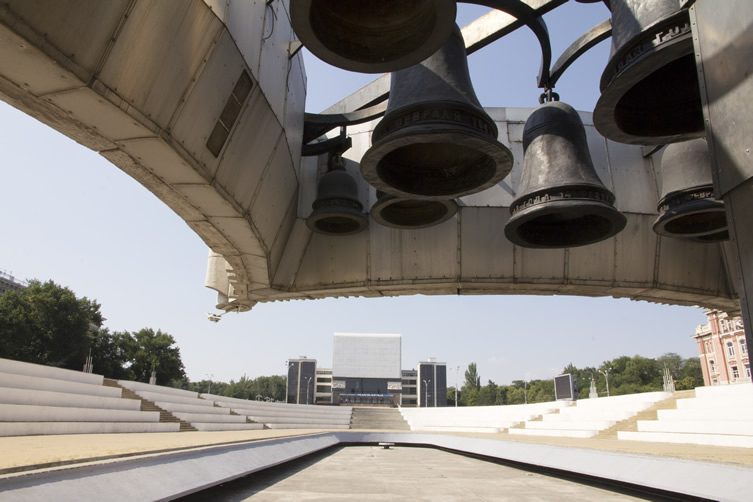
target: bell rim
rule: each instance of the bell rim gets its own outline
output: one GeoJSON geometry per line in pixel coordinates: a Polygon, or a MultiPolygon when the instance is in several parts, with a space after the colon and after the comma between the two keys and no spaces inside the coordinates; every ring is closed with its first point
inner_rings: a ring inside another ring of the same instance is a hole
{"type": "Polygon", "coordinates": [[[408,54],[389,61],[379,62],[365,62],[342,56],[329,48],[309,28],[308,21],[310,17],[312,0],[298,0],[290,2],[290,12],[291,24],[295,33],[306,48],[319,59],[331,65],[344,70],[368,74],[387,73],[404,69],[419,63],[438,51],[454,31],[456,15],[456,2],[451,0],[433,0],[438,11],[436,23],[431,33],[424,41],[422,45],[408,54]]]}
{"type": "Polygon", "coordinates": [[[306,225],[312,232],[323,235],[334,236],[347,236],[356,234],[365,230],[368,226],[368,216],[364,213],[353,208],[348,207],[344,207],[337,211],[327,208],[315,209],[306,220],[306,225]],[[336,232],[327,232],[323,231],[316,226],[316,223],[329,217],[337,217],[341,218],[345,217],[358,224],[357,228],[349,232],[338,233],[336,232]]]}
{"type": "Polygon", "coordinates": [[[386,227],[404,230],[424,229],[438,225],[452,218],[457,214],[459,207],[456,201],[452,199],[418,199],[414,197],[403,197],[386,194],[377,200],[372,206],[369,212],[374,221],[380,225],[386,227]],[[439,219],[430,223],[421,225],[401,225],[390,222],[382,217],[380,211],[392,204],[407,201],[414,201],[417,200],[427,202],[440,203],[447,208],[447,212],[439,219]]]}
{"type": "Polygon", "coordinates": [[[585,246],[597,243],[613,237],[622,231],[626,226],[627,218],[612,205],[605,202],[581,199],[567,199],[550,202],[545,205],[537,205],[526,208],[511,216],[505,225],[504,232],[507,239],[515,245],[526,248],[535,249],[567,249],[585,246]],[[544,245],[531,243],[522,239],[517,231],[522,225],[540,217],[555,213],[567,208],[575,206],[589,208],[592,215],[600,216],[611,224],[611,228],[608,233],[596,239],[573,245],[544,245]]]}
{"type": "Polygon", "coordinates": [[[646,76],[683,57],[694,54],[692,35],[690,31],[652,47],[619,71],[614,71],[617,62],[647,39],[645,33],[653,33],[662,28],[688,17],[687,11],[679,10],[678,12],[649,26],[642,32],[626,43],[611,56],[602,74],[600,84],[601,94],[597,101],[592,117],[594,126],[604,137],[620,143],[642,145],[660,145],[674,143],[704,137],[705,130],[657,136],[638,135],[626,132],[619,128],[614,119],[616,107],[627,93],[646,76]],[[649,56],[657,52],[661,50],[662,54],[670,57],[661,61],[649,56]]]}
{"type": "MultiPolygon", "coordinates": [[[[726,213],[725,207],[723,202],[715,199],[701,199],[687,202],[681,206],[667,209],[659,214],[652,226],[653,230],[657,235],[685,240],[693,240],[696,238],[710,236],[714,234],[721,233],[728,229],[728,224],[709,230],[697,232],[685,233],[673,233],[666,230],[667,225],[680,219],[703,213],[726,213]]],[[[711,241],[700,241],[703,242],[713,242],[711,241]]]]}
{"type": "Polygon", "coordinates": [[[362,175],[366,181],[377,189],[394,196],[416,199],[437,200],[451,199],[478,193],[494,186],[507,177],[512,170],[514,161],[512,152],[509,148],[494,138],[470,132],[461,134],[454,129],[447,129],[432,127],[416,126],[401,130],[386,136],[378,141],[369,148],[361,159],[360,167],[362,175]],[[476,187],[470,188],[463,191],[444,194],[422,194],[412,193],[389,185],[379,177],[378,168],[379,162],[390,153],[400,148],[413,144],[441,143],[458,144],[474,148],[479,152],[488,155],[495,162],[495,172],[488,180],[476,187]]]}

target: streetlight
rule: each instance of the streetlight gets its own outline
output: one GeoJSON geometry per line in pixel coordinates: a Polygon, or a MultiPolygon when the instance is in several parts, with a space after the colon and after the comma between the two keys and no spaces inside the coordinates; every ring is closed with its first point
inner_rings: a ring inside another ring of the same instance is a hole
{"type": "Polygon", "coordinates": [[[599,372],[603,374],[605,376],[606,384],[607,397],[611,396],[610,395],[609,385],[608,376],[611,369],[612,368],[607,367],[606,366],[604,370],[599,370],[599,372]]]}
{"type": "Polygon", "coordinates": [[[459,389],[458,385],[459,373],[460,365],[456,366],[456,371],[455,400],[455,407],[459,406],[458,405],[458,399],[459,389]]]}
{"type": "Polygon", "coordinates": [[[309,401],[309,390],[312,379],[312,377],[308,376],[310,377],[306,377],[307,384],[306,391],[307,391],[306,396],[306,403],[307,405],[310,404],[309,401]]]}
{"type": "Polygon", "coordinates": [[[208,381],[208,387],[207,394],[211,394],[211,388],[212,380],[214,375],[212,374],[205,374],[205,376],[207,376],[209,380],[208,381]]]}
{"type": "Polygon", "coordinates": [[[431,382],[431,379],[423,379],[423,382],[425,386],[425,407],[429,408],[428,407],[428,398],[429,394],[428,393],[428,383],[431,382]]]}

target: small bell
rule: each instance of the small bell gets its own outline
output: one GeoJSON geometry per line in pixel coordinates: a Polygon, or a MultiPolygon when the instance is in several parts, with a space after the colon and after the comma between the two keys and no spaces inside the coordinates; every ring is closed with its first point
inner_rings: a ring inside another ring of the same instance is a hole
{"type": "Polygon", "coordinates": [[[689,141],[670,145],[666,147],[661,160],[661,197],[658,204],[659,215],[653,226],[654,232],[664,236],[687,239],[699,242],[717,242],[729,239],[724,203],[714,197],[711,172],[711,164],[706,139],[696,139],[689,141]]]}
{"type": "Polygon", "coordinates": [[[505,234],[510,241],[520,246],[534,248],[562,248],[586,245],[609,238],[623,229],[627,219],[614,208],[614,195],[603,185],[595,171],[588,148],[584,126],[577,112],[570,106],[561,102],[549,102],[536,109],[526,121],[523,134],[524,158],[518,197],[510,207],[511,217],[505,227],[505,234]]]}
{"type": "Polygon", "coordinates": [[[357,233],[367,228],[368,224],[368,217],[363,212],[363,206],[358,198],[358,188],[354,178],[344,169],[344,162],[341,156],[337,154],[330,154],[328,161],[329,171],[320,178],[317,187],[317,197],[312,205],[313,211],[307,220],[307,225],[313,232],[330,235],[349,235],[357,233]]]}
{"type": "Polygon", "coordinates": [[[597,130],[606,137],[618,142],[632,144],[666,144],[700,137],[705,133],[689,15],[687,9],[681,9],[678,0],[610,0],[609,5],[612,12],[612,53],[601,78],[601,95],[595,107],[593,118],[597,130]]]}
{"type": "Polygon", "coordinates": [[[433,226],[448,220],[457,213],[458,207],[456,202],[450,199],[446,200],[437,200],[415,199],[394,196],[377,190],[378,201],[372,206],[370,213],[375,221],[384,226],[401,229],[418,229],[433,226]]]}
{"type": "Polygon", "coordinates": [[[368,73],[381,73],[399,70],[418,63],[438,50],[449,36],[454,26],[456,14],[456,4],[454,0],[290,0],[292,25],[301,42],[317,57],[330,64],[346,70],[368,73]]]}
{"type": "Polygon", "coordinates": [[[454,32],[440,50],[420,64],[392,73],[389,103],[385,116],[376,127],[372,136],[372,146],[361,159],[361,168],[364,178],[377,189],[395,195],[411,198],[449,199],[478,192],[496,184],[508,174],[512,166],[512,153],[497,140],[498,128],[479,103],[472,86],[468,70],[465,45],[459,28],[455,27],[454,32]]]}

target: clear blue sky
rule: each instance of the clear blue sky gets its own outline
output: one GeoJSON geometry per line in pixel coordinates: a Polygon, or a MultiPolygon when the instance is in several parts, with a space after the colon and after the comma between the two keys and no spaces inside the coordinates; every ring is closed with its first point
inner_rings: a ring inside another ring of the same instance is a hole
{"type": "MultiPolygon", "coordinates": [[[[213,310],[215,294],[203,288],[207,248],[185,223],[153,195],[106,160],[7,105],[0,102],[0,229],[0,268],[22,279],[51,279],[101,303],[110,330],[162,329],[176,337],[190,379],[199,380],[212,373],[217,380],[282,373],[286,358],[303,355],[319,359],[322,366],[330,365],[333,332],[382,332],[403,334],[403,368],[413,367],[417,361],[432,355],[454,367],[476,361],[482,379],[508,384],[513,379],[550,377],[571,361],[577,366],[595,365],[621,354],[655,356],[671,351],[687,357],[697,355],[692,336],[696,325],[706,321],[701,309],[600,298],[496,296],[472,297],[425,297],[300,301],[257,305],[249,314],[227,314],[219,324],[207,322],[206,313],[213,310]]],[[[470,67],[476,91],[483,106],[536,106],[539,92],[535,85],[540,56],[534,36],[524,29],[471,56],[470,67]]],[[[582,110],[591,111],[598,96],[598,78],[608,57],[609,45],[606,41],[586,55],[566,73],[557,88],[563,100],[582,110]]],[[[309,89],[306,109],[318,112],[375,77],[336,70],[306,54],[309,89]]],[[[609,15],[603,4],[569,3],[547,16],[555,59],[573,39],[609,15]]],[[[461,27],[487,10],[463,5],[458,20],[461,27]]],[[[449,371],[449,383],[454,385],[454,371],[449,371]]]]}

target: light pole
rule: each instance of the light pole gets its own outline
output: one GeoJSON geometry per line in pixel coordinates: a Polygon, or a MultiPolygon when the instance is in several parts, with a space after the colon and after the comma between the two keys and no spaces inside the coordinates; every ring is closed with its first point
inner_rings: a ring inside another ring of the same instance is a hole
{"type": "Polygon", "coordinates": [[[312,379],[312,377],[308,376],[310,377],[306,377],[307,384],[306,391],[306,403],[307,405],[310,404],[309,401],[309,392],[310,386],[312,379]]]}
{"type": "Polygon", "coordinates": [[[458,385],[459,373],[460,365],[456,366],[456,371],[455,400],[455,407],[459,406],[458,405],[458,399],[459,389],[458,385]]]}
{"type": "Polygon", "coordinates": [[[212,380],[214,375],[212,374],[205,374],[208,378],[208,387],[207,394],[211,394],[211,388],[212,380]]]}
{"type": "Polygon", "coordinates": [[[428,385],[430,381],[431,383],[431,379],[423,379],[423,382],[425,386],[425,407],[429,408],[428,407],[428,385]]]}
{"type": "Polygon", "coordinates": [[[524,403],[527,404],[527,382],[528,381],[524,380],[524,403]]]}
{"type": "Polygon", "coordinates": [[[609,372],[611,368],[606,368],[603,370],[599,370],[599,372],[603,374],[605,376],[607,397],[610,397],[609,381],[608,378],[609,372]]]}

